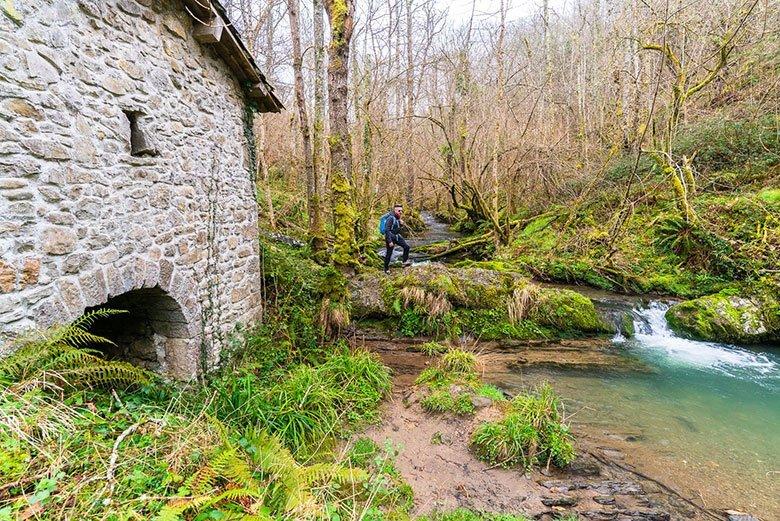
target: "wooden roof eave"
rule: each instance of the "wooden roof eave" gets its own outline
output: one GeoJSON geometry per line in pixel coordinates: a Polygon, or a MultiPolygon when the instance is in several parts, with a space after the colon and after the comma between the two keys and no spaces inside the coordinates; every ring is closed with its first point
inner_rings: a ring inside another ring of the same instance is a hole
{"type": "Polygon", "coordinates": [[[229,67],[238,81],[248,90],[249,97],[257,101],[260,112],[280,112],[284,107],[274,93],[273,89],[242,42],[239,34],[228,18],[224,8],[217,0],[183,0],[189,16],[193,18],[196,28],[203,25],[221,23],[224,27],[219,35],[215,35],[214,41],[200,42],[204,45],[214,45],[217,53],[229,67]]]}

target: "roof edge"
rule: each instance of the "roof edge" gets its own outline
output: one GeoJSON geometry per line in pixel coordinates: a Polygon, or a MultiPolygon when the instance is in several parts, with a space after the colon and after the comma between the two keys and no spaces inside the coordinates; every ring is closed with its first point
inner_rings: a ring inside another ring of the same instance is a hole
{"type": "Polygon", "coordinates": [[[228,17],[224,6],[217,0],[182,0],[185,8],[195,24],[196,32],[200,29],[206,29],[207,35],[201,38],[197,38],[202,45],[212,46],[229,67],[235,76],[246,88],[249,97],[257,102],[260,112],[280,112],[284,107],[274,92],[273,86],[269,83],[244,44],[238,31],[228,17]]]}

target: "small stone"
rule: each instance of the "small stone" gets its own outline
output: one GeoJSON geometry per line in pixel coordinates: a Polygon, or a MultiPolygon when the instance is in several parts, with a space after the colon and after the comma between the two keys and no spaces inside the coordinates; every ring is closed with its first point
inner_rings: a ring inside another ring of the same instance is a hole
{"type": "Polygon", "coordinates": [[[473,395],[471,398],[471,402],[473,406],[477,409],[485,408],[490,407],[493,403],[491,399],[483,396],[473,395]]]}
{"type": "Polygon", "coordinates": [[[178,20],[172,17],[166,17],[163,21],[166,28],[173,34],[182,39],[186,40],[187,34],[185,29],[182,23],[178,20]]]}
{"type": "Polygon", "coordinates": [[[77,239],[76,235],[70,228],[58,227],[48,227],[41,233],[41,247],[44,252],[53,255],[63,255],[74,250],[77,239]]]}
{"type": "Polygon", "coordinates": [[[142,12],[141,8],[135,1],[131,0],[119,0],[117,3],[117,7],[122,11],[132,16],[140,16],[142,12]]]}
{"type": "Polygon", "coordinates": [[[543,497],[541,500],[544,505],[550,507],[558,506],[563,507],[569,507],[577,505],[578,501],[577,498],[570,496],[561,496],[557,497],[543,497]]]}
{"type": "Polygon", "coordinates": [[[8,200],[11,201],[30,200],[33,198],[33,194],[30,190],[19,189],[17,190],[10,190],[4,191],[2,195],[8,200]]]}
{"type": "Polygon", "coordinates": [[[27,182],[23,179],[15,178],[0,178],[0,190],[12,190],[22,188],[27,186],[27,182]]]}
{"type": "Polygon", "coordinates": [[[116,95],[125,95],[128,91],[127,81],[112,76],[108,76],[103,79],[102,85],[106,90],[116,95]]]}
{"type": "Polygon", "coordinates": [[[46,83],[55,83],[59,81],[60,75],[59,71],[54,65],[44,58],[38,53],[34,51],[28,51],[25,53],[29,76],[32,78],[39,78],[46,83]]]}
{"type": "Polygon", "coordinates": [[[726,510],[725,512],[728,516],[728,521],[759,521],[759,519],[747,513],[742,512],[734,510],[726,510]]]}
{"type": "Polygon", "coordinates": [[[21,283],[24,285],[34,285],[38,283],[40,272],[40,260],[29,258],[24,261],[22,272],[21,283]]]}
{"type": "Polygon", "coordinates": [[[42,113],[34,106],[27,101],[19,98],[13,98],[6,103],[6,108],[7,108],[14,113],[22,117],[31,118],[39,121],[43,119],[42,113]]]}
{"type": "Polygon", "coordinates": [[[4,261],[0,260],[0,292],[5,293],[9,293],[13,291],[16,283],[16,272],[12,266],[4,261]]]}
{"type": "Polygon", "coordinates": [[[604,505],[614,505],[616,502],[615,498],[611,496],[594,496],[593,501],[599,504],[604,505]]]}

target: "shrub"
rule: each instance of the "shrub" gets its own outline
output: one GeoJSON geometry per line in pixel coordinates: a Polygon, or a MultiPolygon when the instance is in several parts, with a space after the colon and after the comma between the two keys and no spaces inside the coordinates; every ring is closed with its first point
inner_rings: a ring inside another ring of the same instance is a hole
{"type": "Polygon", "coordinates": [[[504,418],[498,421],[484,422],[472,433],[471,446],[478,458],[492,465],[507,467],[518,465],[528,468],[535,464],[548,465],[552,463],[560,467],[566,466],[574,459],[573,438],[563,419],[562,406],[559,399],[549,384],[544,384],[530,394],[517,396],[510,404],[504,418]]]}

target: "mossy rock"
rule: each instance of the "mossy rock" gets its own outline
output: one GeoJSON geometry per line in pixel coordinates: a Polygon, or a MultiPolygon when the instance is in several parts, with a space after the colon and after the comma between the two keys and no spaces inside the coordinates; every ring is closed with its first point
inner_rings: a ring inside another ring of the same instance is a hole
{"type": "Polygon", "coordinates": [[[780,317],[777,301],[768,297],[762,298],[747,298],[733,295],[715,294],[683,302],[672,306],[666,313],[666,318],[671,329],[683,337],[708,341],[738,343],[746,344],[780,340],[780,317]]]}
{"type": "Polygon", "coordinates": [[[537,301],[529,318],[540,324],[551,326],[561,331],[602,333],[611,332],[612,328],[599,316],[593,303],[589,298],[574,291],[565,289],[557,289],[543,288],[538,291],[537,301]]]}

